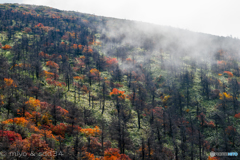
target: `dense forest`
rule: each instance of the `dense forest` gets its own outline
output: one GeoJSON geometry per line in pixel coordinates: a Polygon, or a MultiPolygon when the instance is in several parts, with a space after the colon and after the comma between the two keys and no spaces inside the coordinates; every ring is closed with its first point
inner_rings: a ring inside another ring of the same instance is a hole
{"type": "Polygon", "coordinates": [[[237,159],[237,157],[217,156],[211,157],[210,152],[240,152],[240,105],[239,101],[240,85],[240,40],[232,37],[221,37],[174,28],[145,23],[98,16],[69,11],[63,11],[49,7],[43,6],[12,4],[0,4],[0,11],[0,153],[0,157],[7,160],[14,159],[23,160],[27,159],[87,160],[206,160],[237,159]]]}

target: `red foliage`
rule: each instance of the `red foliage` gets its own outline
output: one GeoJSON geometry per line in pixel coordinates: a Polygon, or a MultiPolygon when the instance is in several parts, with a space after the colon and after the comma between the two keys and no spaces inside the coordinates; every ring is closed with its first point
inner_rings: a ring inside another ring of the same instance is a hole
{"type": "Polygon", "coordinates": [[[236,118],[240,118],[240,113],[238,113],[233,116],[236,118]]]}
{"type": "Polygon", "coordinates": [[[65,134],[68,133],[70,134],[72,130],[72,126],[73,128],[73,130],[77,130],[79,132],[81,131],[81,127],[77,126],[79,125],[74,125],[74,126],[67,124],[61,123],[55,126],[51,124],[50,125],[49,129],[55,134],[61,136],[61,138],[65,138],[65,134]]]}
{"type": "Polygon", "coordinates": [[[39,54],[39,56],[46,58],[50,58],[51,57],[47,54],[41,51],[39,54]]]}
{"type": "Polygon", "coordinates": [[[48,66],[54,67],[54,68],[58,69],[59,67],[60,66],[56,63],[52,61],[47,61],[46,64],[48,66]]]}
{"type": "Polygon", "coordinates": [[[83,51],[83,53],[92,53],[93,51],[91,47],[90,46],[86,47],[88,46],[84,46],[83,51]]]}
{"type": "Polygon", "coordinates": [[[224,71],[224,73],[228,74],[228,76],[233,77],[233,76],[232,72],[228,71],[224,71]]]}
{"type": "Polygon", "coordinates": [[[236,129],[232,126],[228,126],[225,130],[228,135],[231,135],[235,133],[236,131],[236,129]]]}
{"type": "Polygon", "coordinates": [[[113,65],[116,65],[118,62],[116,58],[107,57],[106,59],[107,67],[109,67],[113,65]]]}
{"type": "Polygon", "coordinates": [[[50,126],[50,130],[55,134],[59,135],[64,138],[65,136],[65,134],[67,127],[68,126],[63,123],[59,123],[61,124],[55,126],[51,125],[50,126]]]}
{"type": "Polygon", "coordinates": [[[47,142],[41,139],[42,138],[41,135],[37,134],[32,134],[31,136],[23,140],[17,140],[10,146],[10,150],[15,149],[13,150],[21,153],[26,152],[29,157],[32,152],[37,153],[41,152],[42,153],[42,157],[43,159],[47,159],[54,158],[54,150],[48,146],[47,142]]]}
{"type": "Polygon", "coordinates": [[[39,23],[34,27],[43,27],[45,26],[41,23],[39,23]]]}
{"type": "Polygon", "coordinates": [[[131,62],[133,60],[130,58],[126,58],[127,63],[128,62],[131,62]]]}
{"type": "Polygon", "coordinates": [[[66,83],[65,82],[61,82],[54,80],[50,78],[47,78],[46,80],[48,84],[54,85],[55,86],[62,87],[62,85],[65,85],[66,87],[66,83]]]}
{"type": "Polygon", "coordinates": [[[0,130],[0,137],[7,137],[10,143],[11,143],[17,140],[22,140],[22,138],[20,134],[16,133],[13,131],[6,131],[0,130]]]}
{"type": "Polygon", "coordinates": [[[73,44],[73,48],[76,49],[78,48],[78,45],[77,44],[73,44]]]}

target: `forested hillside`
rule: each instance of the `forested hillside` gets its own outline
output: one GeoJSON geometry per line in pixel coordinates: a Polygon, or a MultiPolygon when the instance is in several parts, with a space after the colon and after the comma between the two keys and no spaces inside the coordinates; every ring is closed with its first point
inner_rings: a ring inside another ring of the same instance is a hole
{"type": "Polygon", "coordinates": [[[117,19],[61,10],[43,6],[11,4],[0,4],[0,138],[0,158],[5,159],[16,159],[23,160],[27,159],[92,160],[189,160],[200,160],[233,159],[238,157],[211,157],[210,152],[240,152],[240,104],[238,99],[240,91],[240,70],[239,66],[240,54],[240,40],[229,37],[221,37],[139,22],[117,19]]]}

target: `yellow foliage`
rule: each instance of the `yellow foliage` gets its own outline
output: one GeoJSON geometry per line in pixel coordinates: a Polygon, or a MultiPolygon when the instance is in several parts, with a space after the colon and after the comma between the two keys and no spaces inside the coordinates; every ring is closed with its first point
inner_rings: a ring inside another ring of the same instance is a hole
{"type": "Polygon", "coordinates": [[[225,99],[230,100],[233,98],[230,94],[231,93],[227,94],[226,92],[223,92],[223,94],[219,93],[220,98],[221,100],[225,99]]]}
{"type": "Polygon", "coordinates": [[[162,101],[164,103],[168,102],[167,101],[170,97],[170,95],[167,95],[166,97],[165,95],[162,101]]]}
{"type": "Polygon", "coordinates": [[[29,101],[25,102],[25,104],[29,104],[32,108],[37,109],[35,108],[40,106],[40,100],[36,99],[32,97],[31,98],[30,96],[29,101]]]}

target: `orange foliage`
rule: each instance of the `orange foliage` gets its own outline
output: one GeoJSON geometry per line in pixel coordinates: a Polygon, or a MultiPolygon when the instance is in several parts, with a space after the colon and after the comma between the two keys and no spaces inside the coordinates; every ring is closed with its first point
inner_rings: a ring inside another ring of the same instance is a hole
{"type": "Polygon", "coordinates": [[[17,118],[9,119],[7,120],[2,122],[3,124],[7,124],[12,123],[20,125],[24,127],[26,127],[31,131],[39,134],[43,136],[46,135],[46,137],[51,138],[57,139],[56,138],[52,133],[52,131],[50,131],[42,130],[38,128],[23,117],[15,117],[17,118]]]}
{"type": "Polygon", "coordinates": [[[5,45],[5,46],[1,48],[4,50],[10,50],[12,47],[9,45],[5,45]]]}
{"type": "Polygon", "coordinates": [[[73,44],[73,48],[76,49],[78,48],[78,45],[77,44],[73,44]]]}
{"type": "Polygon", "coordinates": [[[69,112],[65,109],[61,108],[63,107],[57,106],[56,109],[59,110],[59,111],[62,116],[66,116],[69,112]]]}
{"type": "Polygon", "coordinates": [[[125,99],[126,95],[125,94],[124,95],[125,91],[121,91],[115,88],[111,91],[113,92],[110,92],[110,96],[114,95],[118,95],[118,98],[125,99]]]}
{"type": "Polygon", "coordinates": [[[124,154],[120,154],[120,153],[119,149],[115,148],[110,148],[105,151],[104,152],[104,156],[103,160],[131,160],[128,156],[124,154]]]}
{"type": "Polygon", "coordinates": [[[211,121],[206,124],[211,127],[215,127],[215,125],[213,121],[211,121]]]}
{"type": "Polygon", "coordinates": [[[233,77],[233,76],[232,72],[228,71],[224,71],[224,73],[228,74],[228,76],[233,77]]]}
{"type": "Polygon", "coordinates": [[[126,58],[127,63],[128,62],[131,62],[133,60],[130,58],[126,58]]]}
{"type": "Polygon", "coordinates": [[[87,23],[89,23],[89,21],[84,19],[82,19],[82,22],[87,23]]]}
{"type": "Polygon", "coordinates": [[[19,65],[16,64],[15,66],[23,67],[23,66],[27,67],[31,67],[31,65],[29,64],[25,64],[25,65],[22,63],[17,64],[19,65]]]}
{"type": "Polygon", "coordinates": [[[79,47],[77,48],[82,49],[82,45],[81,44],[77,46],[79,47]]]}
{"type": "Polygon", "coordinates": [[[52,61],[48,61],[47,60],[46,65],[49,66],[53,67],[57,69],[59,68],[58,64],[52,61]]]}
{"type": "Polygon", "coordinates": [[[46,78],[51,78],[49,77],[54,76],[54,73],[49,72],[45,70],[43,72],[46,78]]]}
{"type": "Polygon", "coordinates": [[[73,77],[75,80],[83,80],[84,78],[84,76],[77,76],[73,77]]]}
{"type": "Polygon", "coordinates": [[[94,154],[88,153],[90,152],[84,152],[84,154],[83,158],[89,160],[99,160],[97,159],[99,158],[95,159],[95,158],[94,154]]]}
{"type": "Polygon", "coordinates": [[[94,126],[96,127],[93,129],[90,128],[82,129],[79,131],[87,136],[93,136],[91,137],[97,136],[101,134],[101,131],[98,126],[94,126]]]}
{"type": "Polygon", "coordinates": [[[213,157],[209,156],[207,160],[219,160],[219,157],[213,157]]]}
{"type": "Polygon", "coordinates": [[[17,87],[17,86],[11,78],[4,78],[4,81],[7,86],[12,86],[17,87]]]}
{"type": "Polygon", "coordinates": [[[26,126],[28,123],[28,121],[23,117],[17,117],[15,118],[6,120],[1,123],[6,124],[13,123],[18,124],[22,126],[26,126]]]}
{"type": "Polygon", "coordinates": [[[111,149],[107,149],[104,153],[104,160],[118,160],[116,159],[120,158],[120,153],[119,149],[115,148],[109,148],[111,149]]]}
{"type": "Polygon", "coordinates": [[[99,76],[100,74],[99,70],[98,70],[94,68],[90,70],[90,74],[93,76],[99,76]]]}

